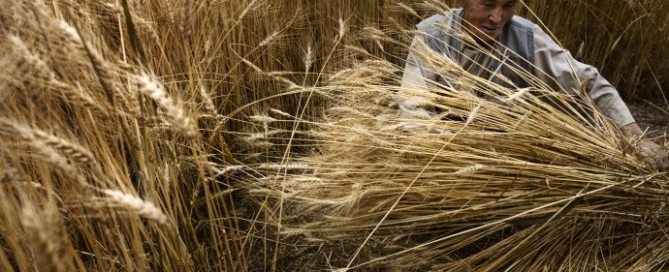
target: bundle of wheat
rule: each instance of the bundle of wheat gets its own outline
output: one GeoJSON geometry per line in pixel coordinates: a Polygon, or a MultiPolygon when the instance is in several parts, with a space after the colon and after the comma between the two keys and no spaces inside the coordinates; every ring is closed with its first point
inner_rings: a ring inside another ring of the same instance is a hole
{"type": "Polygon", "coordinates": [[[493,271],[508,269],[524,271],[537,269],[572,270],[604,268],[653,270],[661,268],[669,251],[663,229],[669,222],[665,207],[667,174],[658,172],[636,155],[633,142],[624,138],[616,127],[600,113],[583,90],[556,91],[539,81],[531,88],[509,89],[468,73],[448,58],[425,51],[416,51],[430,69],[449,78],[449,83],[431,82],[429,89],[399,88],[398,68],[386,61],[370,60],[333,75],[318,92],[334,101],[321,121],[313,122],[314,130],[294,132],[293,141],[311,142],[305,152],[286,162],[302,166],[298,169],[287,164],[282,171],[260,169],[267,177],[247,184],[250,193],[275,204],[269,211],[283,239],[304,238],[321,246],[342,243],[349,246],[327,260],[348,269],[384,264],[397,269],[416,268],[416,253],[428,268],[449,270],[467,267],[478,270],[493,271]],[[411,99],[434,109],[435,114],[418,114],[398,110],[394,104],[411,99]],[[654,245],[639,245],[642,240],[654,245]]]}

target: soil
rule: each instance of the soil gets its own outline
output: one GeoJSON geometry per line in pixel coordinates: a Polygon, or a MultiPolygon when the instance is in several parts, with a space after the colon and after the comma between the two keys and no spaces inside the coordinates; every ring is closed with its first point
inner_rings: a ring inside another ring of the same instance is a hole
{"type": "Polygon", "coordinates": [[[638,124],[639,124],[642,130],[647,130],[646,137],[653,140],[659,144],[669,147],[669,105],[664,105],[664,101],[662,104],[646,101],[642,101],[638,102],[628,103],[628,106],[638,124]]]}

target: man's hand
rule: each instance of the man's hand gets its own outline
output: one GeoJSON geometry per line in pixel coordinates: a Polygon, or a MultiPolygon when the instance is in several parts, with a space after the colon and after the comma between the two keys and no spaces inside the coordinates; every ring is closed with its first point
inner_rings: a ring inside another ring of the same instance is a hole
{"type": "Polygon", "coordinates": [[[667,152],[660,146],[654,142],[645,138],[636,145],[640,154],[646,161],[656,166],[659,170],[664,171],[669,170],[669,160],[667,152]]]}
{"type": "MultiPolygon", "coordinates": [[[[652,141],[647,139],[642,139],[644,140],[640,140],[636,146],[638,150],[640,155],[649,163],[655,166],[662,171],[669,171],[669,154],[659,145],[652,141]]],[[[621,130],[626,137],[631,140],[638,139],[643,136],[643,132],[636,123],[632,123],[621,128],[621,130]]]]}

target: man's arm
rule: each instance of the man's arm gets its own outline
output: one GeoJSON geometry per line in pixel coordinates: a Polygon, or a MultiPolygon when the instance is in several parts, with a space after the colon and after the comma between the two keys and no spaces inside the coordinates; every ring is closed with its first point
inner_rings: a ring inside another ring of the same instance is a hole
{"type": "Polygon", "coordinates": [[[406,60],[405,65],[404,71],[401,84],[401,87],[406,88],[413,88],[420,89],[427,88],[426,79],[430,80],[436,77],[432,72],[424,68],[424,66],[416,55],[416,51],[421,43],[422,35],[417,35],[414,39],[409,50],[406,60]]]}
{"type": "MultiPolygon", "coordinates": [[[[576,61],[568,51],[558,45],[542,30],[535,25],[535,64],[537,68],[537,76],[545,82],[557,82],[562,88],[568,91],[579,89],[579,80],[589,79],[588,94],[602,113],[613,121],[627,138],[631,140],[640,139],[644,134],[636,123],[627,106],[621,98],[617,90],[592,66],[576,61]]],[[[669,170],[669,160],[666,152],[658,144],[646,139],[639,141],[637,146],[641,155],[649,162],[664,170],[669,170]]]]}
{"type": "MultiPolygon", "coordinates": [[[[428,86],[427,82],[436,80],[437,75],[429,69],[427,69],[416,55],[416,52],[423,52],[417,50],[425,50],[425,52],[429,52],[429,48],[419,45],[425,45],[420,41],[423,39],[422,35],[417,35],[413,41],[406,60],[401,85],[402,88],[414,90],[427,90],[428,86]]],[[[424,103],[420,102],[420,99],[413,99],[409,97],[400,97],[401,100],[399,104],[400,110],[411,115],[427,118],[431,117],[434,113],[434,109],[424,103]]]]}
{"type": "Polygon", "coordinates": [[[534,37],[535,51],[535,58],[534,63],[537,67],[536,75],[544,82],[555,82],[566,91],[580,90],[580,81],[590,80],[587,87],[589,97],[593,100],[600,111],[609,118],[620,128],[635,122],[635,121],[627,106],[621,98],[617,90],[601,75],[597,69],[592,66],[576,61],[572,56],[569,51],[561,47],[552,40],[545,32],[535,25],[534,37]]]}

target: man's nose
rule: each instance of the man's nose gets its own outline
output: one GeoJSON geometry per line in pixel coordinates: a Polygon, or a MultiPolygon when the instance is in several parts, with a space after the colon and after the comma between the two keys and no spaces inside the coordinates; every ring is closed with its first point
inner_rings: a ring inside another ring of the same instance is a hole
{"type": "Polygon", "coordinates": [[[502,8],[499,8],[499,7],[492,10],[489,16],[489,20],[496,24],[500,23],[502,21],[503,13],[502,8]]]}

